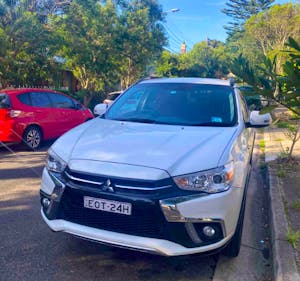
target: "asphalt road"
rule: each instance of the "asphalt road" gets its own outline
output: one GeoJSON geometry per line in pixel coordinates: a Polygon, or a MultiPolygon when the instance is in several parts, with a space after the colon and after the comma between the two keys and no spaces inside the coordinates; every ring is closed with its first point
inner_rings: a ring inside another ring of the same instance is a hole
{"type": "MultiPolygon", "coordinates": [[[[198,255],[171,258],[158,256],[121,249],[108,247],[76,238],[67,234],[51,232],[41,218],[40,213],[39,190],[46,152],[50,144],[49,143],[40,150],[35,152],[26,151],[20,146],[10,147],[10,151],[0,146],[0,280],[6,281],[23,280],[21,281],[32,280],[36,281],[43,280],[102,280],[126,280],[130,281],[139,280],[170,280],[174,281],[195,280],[203,281],[210,280],[234,281],[241,280],[251,280],[246,276],[254,276],[255,280],[264,281],[269,280],[269,265],[267,244],[261,243],[262,238],[266,237],[265,211],[261,212],[261,208],[265,203],[263,194],[254,192],[250,189],[251,196],[247,203],[248,208],[246,224],[252,226],[247,232],[240,257],[236,259],[230,260],[218,255],[206,257],[198,255]],[[237,274],[247,279],[239,279],[234,276],[237,274]],[[248,273],[258,271],[253,275],[248,273]],[[255,228],[252,224],[255,219],[255,228]],[[253,259],[252,263],[247,259],[253,259]],[[250,249],[253,253],[249,254],[250,249]]],[[[257,171],[253,171],[251,185],[256,185],[257,180],[257,171]]]]}

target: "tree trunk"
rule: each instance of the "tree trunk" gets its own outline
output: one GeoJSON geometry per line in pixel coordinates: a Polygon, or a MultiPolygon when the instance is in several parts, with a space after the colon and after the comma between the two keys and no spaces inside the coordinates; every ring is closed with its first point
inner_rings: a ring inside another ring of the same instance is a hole
{"type": "Polygon", "coordinates": [[[290,160],[292,157],[294,148],[296,143],[299,139],[300,137],[299,132],[300,128],[300,124],[299,123],[297,131],[295,133],[294,137],[293,137],[291,146],[289,152],[288,159],[290,160]]]}
{"type": "Polygon", "coordinates": [[[89,90],[88,94],[84,95],[84,106],[88,107],[90,104],[94,96],[95,91],[92,89],[93,90],[89,90]]]}

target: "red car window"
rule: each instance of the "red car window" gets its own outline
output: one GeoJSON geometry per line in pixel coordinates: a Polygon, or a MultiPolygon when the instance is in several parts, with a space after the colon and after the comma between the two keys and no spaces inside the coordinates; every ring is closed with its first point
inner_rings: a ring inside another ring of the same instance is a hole
{"type": "Polygon", "coordinates": [[[48,107],[52,107],[52,104],[49,98],[47,93],[45,92],[31,92],[31,96],[32,106],[39,107],[43,107],[47,108],[48,107]]]}
{"type": "Polygon", "coordinates": [[[75,108],[75,104],[73,100],[63,95],[51,93],[49,96],[53,103],[54,107],[59,108],[64,108],[73,109],[75,108]]]}
{"type": "Polygon", "coordinates": [[[23,104],[31,106],[31,102],[29,93],[23,93],[25,94],[21,94],[17,96],[17,97],[22,104],[23,102],[23,104]]]}

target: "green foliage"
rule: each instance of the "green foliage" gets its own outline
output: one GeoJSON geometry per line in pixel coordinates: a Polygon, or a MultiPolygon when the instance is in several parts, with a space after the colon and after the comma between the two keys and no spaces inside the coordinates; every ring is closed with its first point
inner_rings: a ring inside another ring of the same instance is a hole
{"type": "Polygon", "coordinates": [[[261,140],[259,144],[261,150],[264,151],[265,151],[265,149],[266,145],[264,140],[261,140]]]}
{"type": "Polygon", "coordinates": [[[78,81],[84,94],[83,99],[85,104],[88,105],[97,91],[108,91],[121,85],[126,87],[149,71],[148,66],[162,53],[162,48],[166,43],[166,38],[161,23],[163,16],[161,9],[156,0],[125,0],[121,1],[105,0],[75,0],[62,2],[58,11],[54,0],[34,1],[35,0],[8,1],[0,0],[0,86],[5,87],[9,85],[23,85],[38,86],[51,84],[57,86],[55,81],[62,70],[71,71],[78,81]],[[54,57],[61,58],[59,63],[54,57]]]}
{"type": "Polygon", "coordinates": [[[286,235],[286,240],[292,245],[294,249],[297,249],[298,245],[298,241],[300,237],[300,231],[298,230],[299,231],[294,231],[290,228],[289,227],[286,235]]]}
{"type": "Polygon", "coordinates": [[[292,208],[297,210],[300,211],[300,199],[296,199],[296,201],[295,199],[291,205],[292,208]]]}
{"type": "Polygon", "coordinates": [[[282,5],[273,5],[270,9],[256,15],[254,15],[246,21],[244,26],[245,32],[242,41],[246,41],[244,45],[252,44],[257,46],[251,51],[245,46],[245,50],[251,53],[259,51],[261,53],[272,60],[277,56],[277,71],[282,71],[281,65],[286,59],[286,54],[282,52],[289,37],[299,38],[300,30],[300,4],[287,3],[282,5]]]}
{"type": "Polygon", "coordinates": [[[230,37],[234,37],[234,35],[240,34],[243,29],[243,23],[249,18],[253,15],[258,13],[269,8],[269,7],[275,0],[228,0],[225,4],[226,8],[221,11],[233,19],[225,27],[230,37]]]}
{"type": "Polygon", "coordinates": [[[51,54],[48,46],[52,44],[53,37],[49,31],[47,25],[38,12],[39,6],[33,4],[34,1],[2,1],[0,6],[0,38],[1,42],[0,49],[0,84],[4,87],[11,84],[16,86],[23,85],[46,85],[53,78],[48,73],[54,73],[56,69],[51,60],[51,54]]]}
{"type": "Polygon", "coordinates": [[[298,42],[300,38],[300,5],[295,3],[287,3],[282,5],[275,5],[267,9],[260,13],[252,15],[250,18],[243,23],[243,32],[238,32],[229,38],[227,45],[228,52],[230,52],[232,58],[236,59],[239,55],[243,56],[254,71],[261,76],[267,74],[260,69],[266,69],[267,59],[272,63],[275,59],[277,64],[271,66],[276,68],[276,74],[283,75],[285,71],[283,67],[284,63],[289,60],[289,53],[285,52],[290,48],[285,45],[289,37],[293,37],[298,42]]]}
{"type": "Polygon", "coordinates": [[[261,111],[260,109],[260,113],[261,115],[264,114],[272,112],[277,106],[275,105],[272,105],[264,107],[261,111]]]}
{"type": "Polygon", "coordinates": [[[281,77],[281,83],[283,84],[282,88],[285,93],[288,97],[290,101],[290,103],[296,106],[299,106],[300,102],[300,45],[297,41],[292,38],[289,38],[287,44],[286,42],[286,46],[289,48],[286,52],[289,56],[290,60],[287,60],[283,67],[285,74],[285,76],[281,77]]]}
{"type": "Polygon", "coordinates": [[[172,54],[166,51],[163,52],[161,57],[157,64],[157,73],[162,76],[169,77],[174,77],[178,76],[183,77],[200,77],[223,78],[227,76],[229,72],[228,67],[228,55],[225,50],[225,45],[221,42],[214,40],[208,40],[210,41],[201,42],[195,45],[191,51],[186,54],[172,54]]]}
{"type": "Polygon", "coordinates": [[[300,105],[300,101],[297,87],[292,77],[288,74],[285,76],[278,75],[276,72],[276,58],[272,61],[266,57],[264,62],[264,66],[259,69],[255,69],[251,67],[249,61],[244,57],[241,54],[238,58],[234,59],[230,70],[244,82],[252,86],[254,91],[263,96],[285,106],[294,112],[295,114],[300,115],[299,107],[300,105]]]}
{"type": "Polygon", "coordinates": [[[281,178],[284,178],[286,175],[286,171],[283,169],[278,169],[277,172],[277,176],[281,178]]]}

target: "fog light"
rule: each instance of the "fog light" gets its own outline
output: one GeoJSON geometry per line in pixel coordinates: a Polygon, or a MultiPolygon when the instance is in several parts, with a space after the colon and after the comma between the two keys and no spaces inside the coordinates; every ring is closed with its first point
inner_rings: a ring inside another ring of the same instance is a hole
{"type": "Polygon", "coordinates": [[[203,232],[207,237],[211,237],[214,236],[216,232],[214,228],[210,226],[206,226],[203,228],[203,232]]]}
{"type": "Polygon", "coordinates": [[[43,198],[42,200],[42,204],[44,208],[48,208],[50,204],[50,200],[47,198],[43,198]]]}

